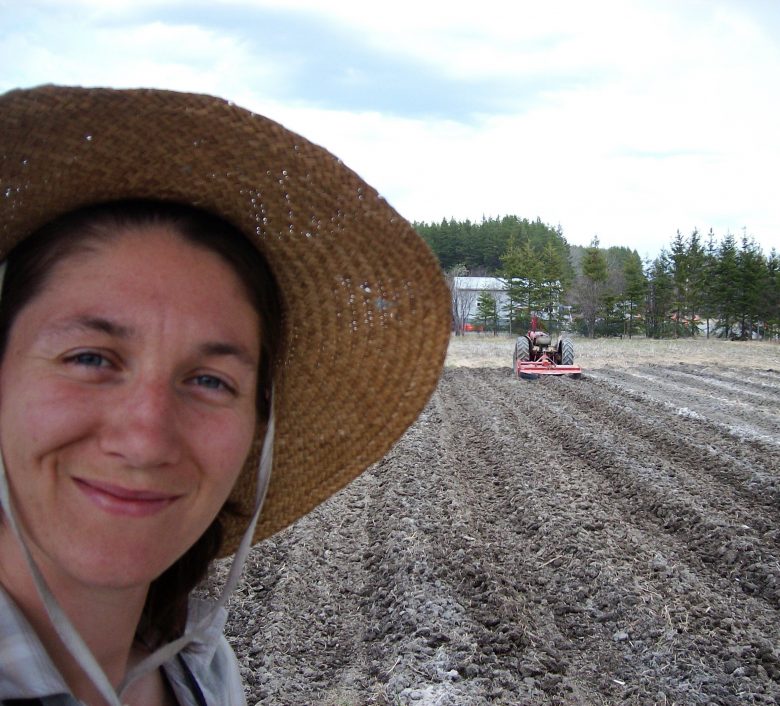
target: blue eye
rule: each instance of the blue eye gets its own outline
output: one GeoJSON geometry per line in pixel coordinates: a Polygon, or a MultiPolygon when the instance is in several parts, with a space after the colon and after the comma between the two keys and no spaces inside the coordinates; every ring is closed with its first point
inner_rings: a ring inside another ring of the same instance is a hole
{"type": "Polygon", "coordinates": [[[197,385],[210,389],[219,390],[223,389],[229,391],[233,390],[220,379],[214,376],[205,374],[203,375],[199,375],[193,378],[193,382],[197,385]]]}
{"type": "Polygon", "coordinates": [[[94,352],[85,351],[71,356],[68,360],[73,363],[89,367],[104,367],[108,365],[109,361],[104,356],[94,352]]]}

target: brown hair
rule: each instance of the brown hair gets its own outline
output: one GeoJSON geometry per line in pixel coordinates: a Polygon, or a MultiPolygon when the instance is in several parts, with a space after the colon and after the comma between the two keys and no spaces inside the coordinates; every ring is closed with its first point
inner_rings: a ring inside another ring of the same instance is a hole
{"type": "MultiPolygon", "coordinates": [[[[258,422],[266,421],[270,412],[270,396],[274,365],[279,353],[282,323],[281,304],[275,280],[264,258],[242,233],[220,217],[187,205],[147,200],[125,200],[90,206],[68,213],[46,224],[15,247],[7,257],[7,268],[0,298],[0,361],[3,357],[12,325],[21,311],[41,290],[55,265],[71,255],[89,248],[93,243],[109,240],[124,230],[155,225],[166,225],[187,242],[214,252],[230,265],[243,285],[248,299],[261,319],[261,358],[256,395],[258,422]]],[[[237,510],[227,502],[205,533],[175,562],[151,584],[136,635],[148,648],[153,648],[182,634],[187,619],[187,600],[192,589],[205,577],[209,564],[218,554],[222,541],[222,517],[237,510]]]]}

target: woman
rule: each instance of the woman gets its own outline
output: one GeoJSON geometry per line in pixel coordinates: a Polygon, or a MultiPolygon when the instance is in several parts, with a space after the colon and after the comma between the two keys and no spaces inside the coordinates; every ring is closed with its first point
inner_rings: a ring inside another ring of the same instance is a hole
{"type": "Polygon", "coordinates": [[[311,510],[383,455],[421,410],[437,381],[449,332],[449,296],[432,255],[408,225],[375,192],[331,155],[280,126],[215,98],[167,92],[45,87],[0,96],[0,254],[8,262],[0,309],[0,447],[6,470],[0,474],[0,700],[37,699],[39,703],[136,704],[244,703],[236,662],[223,636],[224,603],[236,583],[249,547],[311,510]],[[237,554],[220,602],[206,607],[188,596],[213,558],[237,554]]]}

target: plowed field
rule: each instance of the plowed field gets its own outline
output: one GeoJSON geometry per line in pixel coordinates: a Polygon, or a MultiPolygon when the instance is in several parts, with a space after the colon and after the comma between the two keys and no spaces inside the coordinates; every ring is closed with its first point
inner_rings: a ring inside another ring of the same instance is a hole
{"type": "Polygon", "coordinates": [[[468,367],[448,367],[429,406],[390,454],[324,506],[254,551],[232,606],[228,633],[244,667],[249,704],[419,704],[775,704],[780,702],[780,363],[777,345],[726,343],[698,358],[656,346],[632,357],[630,350],[610,369],[593,351],[578,360],[586,369],[582,379],[515,380],[509,367],[512,341],[491,343],[502,362],[467,359],[468,367]]]}

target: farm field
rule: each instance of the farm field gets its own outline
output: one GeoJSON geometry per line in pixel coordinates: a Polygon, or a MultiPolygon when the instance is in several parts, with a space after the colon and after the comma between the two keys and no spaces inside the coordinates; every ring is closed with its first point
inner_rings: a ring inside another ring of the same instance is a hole
{"type": "MultiPolygon", "coordinates": [[[[325,505],[252,552],[226,630],[239,656],[246,681],[249,704],[354,706],[360,704],[443,706],[451,704],[775,704],[780,702],[780,345],[767,343],[711,341],[575,340],[584,377],[515,381],[510,369],[513,338],[453,339],[444,375],[427,409],[388,456],[325,505]]],[[[221,565],[206,591],[223,577],[221,565]]]]}

